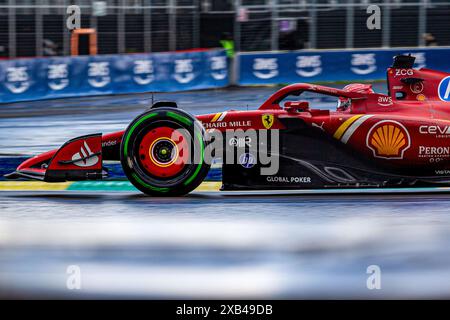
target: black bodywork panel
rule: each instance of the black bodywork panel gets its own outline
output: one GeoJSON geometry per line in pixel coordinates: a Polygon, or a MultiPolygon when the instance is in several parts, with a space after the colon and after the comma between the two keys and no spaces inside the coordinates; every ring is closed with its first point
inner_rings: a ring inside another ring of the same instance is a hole
{"type": "Polygon", "coordinates": [[[437,176],[434,169],[421,170],[421,176],[417,176],[417,170],[407,168],[402,169],[394,166],[380,165],[375,159],[371,159],[361,156],[324,132],[319,128],[315,128],[305,125],[300,119],[289,119],[290,123],[284,123],[288,129],[280,131],[280,146],[279,171],[274,175],[261,175],[262,165],[257,161],[251,168],[238,164],[223,164],[223,183],[222,190],[293,189],[349,188],[366,188],[370,187],[377,188],[449,186],[450,182],[450,176],[437,176]]]}

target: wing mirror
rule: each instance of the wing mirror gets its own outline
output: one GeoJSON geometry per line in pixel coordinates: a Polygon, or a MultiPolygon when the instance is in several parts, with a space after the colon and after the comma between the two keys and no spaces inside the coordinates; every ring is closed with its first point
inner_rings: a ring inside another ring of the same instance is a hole
{"type": "Polygon", "coordinates": [[[284,109],[288,112],[292,113],[303,112],[309,110],[309,102],[306,101],[294,102],[289,101],[284,104],[284,109]]]}

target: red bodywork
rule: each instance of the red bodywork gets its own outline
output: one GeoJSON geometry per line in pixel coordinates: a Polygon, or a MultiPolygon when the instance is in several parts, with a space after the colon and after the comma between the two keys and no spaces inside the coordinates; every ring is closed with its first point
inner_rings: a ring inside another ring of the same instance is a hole
{"type": "MultiPolygon", "coordinates": [[[[450,74],[426,69],[388,68],[388,95],[375,93],[370,90],[370,85],[350,86],[347,91],[324,86],[302,83],[286,86],[275,93],[255,111],[227,111],[219,113],[201,115],[197,117],[207,130],[214,129],[222,131],[229,129],[284,129],[282,120],[288,118],[298,118],[312,127],[320,128],[330,136],[351,148],[356,152],[379,161],[401,166],[415,167],[428,166],[448,169],[450,161],[450,103],[440,99],[438,91],[440,85],[450,74]],[[291,95],[297,95],[303,92],[311,92],[338,97],[340,101],[350,101],[348,108],[339,108],[335,111],[311,109],[306,101],[291,102],[281,105],[284,98],[291,95]]],[[[19,166],[16,173],[22,173],[22,177],[32,172],[32,177],[43,176],[48,168],[55,170],[100,170],[102,160],[119,160],[119,153],[113,150],[118,150],[124,131],[101,135],[77,138],[60,149],[64,151],[53,150],[30,159],[19,166]],[[73,164],[62,164],[57,161],[60,157],[66,160],[81,150],[86,140],[90,150],[90,155],[95,154],[100,159],[92,167],[73,164]]]]}

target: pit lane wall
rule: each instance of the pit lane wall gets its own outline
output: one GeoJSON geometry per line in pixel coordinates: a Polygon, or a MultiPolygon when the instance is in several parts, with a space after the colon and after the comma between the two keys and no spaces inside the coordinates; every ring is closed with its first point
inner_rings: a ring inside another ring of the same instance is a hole
{"type": "Polygon", "coordinates": [[[144,54],[108,55],[22,59],[0,61],[0,103],[97,95],[148,92],[166,92],[224,87],[229,85],[227,60],[225,50],[205,50],[201,51],[144,54]]]}
{"type": "Polygon", "coordinates": [[[392,65],[393,56],[400,54],[411,54],[416,56],[416,68],[425,67],[442,71],[450,72],[450,48],[399,48],[393,49],[343,50],[316,51],[310,50],[291,52],[271,52],[243,53],[238,56],[237,73],[237,84],[242,85],[253,85],[282,84],[302,82],[355,81],[386,80],[386,68],[392,65]]]}

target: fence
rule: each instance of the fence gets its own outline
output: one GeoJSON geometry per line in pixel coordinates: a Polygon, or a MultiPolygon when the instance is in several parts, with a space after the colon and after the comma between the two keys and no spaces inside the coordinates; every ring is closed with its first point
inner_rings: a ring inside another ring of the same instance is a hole
{"type": "Polygon", "coordinates": [[[450,45],[450,1],[435,0],[110,0],[106,1],[84,0],[0,0],[0,58],[70,55],[70,33],[65,26],[67,5],[76,4],[81,8],[83,28],[95,28],[98,33],[98,53],[105,54],[172,51],[204,47],[218,47],[223,31],[233,34],[237,51],[295,50],[300,49],[411,47],[433,44],[450,45]],[[366,11],[370,4],[377,4],[381,9],[381,29],[368,30],[366,24],[369,15],[366,11]]]}
{"type": "Polygon", "coordinates": [[[241,51],[295,50],[300,49],[356,48],[409,47],[422,46],[434,43],[440,45],[450,45],[450,1],[426,0],[343,0],[339,1],[317,0],[236,0],[236,9],[235,36],[237,48],[241,51]],[[370,4],[376,4],[380,9],[380,15],[381,29],[368,30],[367,21],[371,13],[366,13],[370,4]]]}
{"type": "Polygon", "coordinates": [[[100,54],[171,51],[199,48],[199,21],[198,0],[116,0],[100,1],[80,0],[76,1],[66,0],[0,0],[0,56],[13,58],[20,57],[70,55],[70,32],[66,27],[67,7],[72,4],[78,5],[81,10],[81,27],[97,29],[98,34],[98,46],[100,54]]]}

